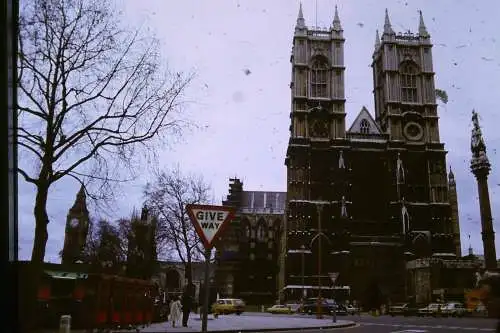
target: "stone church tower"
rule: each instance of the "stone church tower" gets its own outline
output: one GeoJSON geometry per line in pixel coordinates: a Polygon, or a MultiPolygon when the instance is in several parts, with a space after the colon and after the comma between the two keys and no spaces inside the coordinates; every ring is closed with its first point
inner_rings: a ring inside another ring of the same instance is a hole
{"type": "Polygon", "coordinates": [[[291,59],[292,67],[291,91],[292,97],[292,110],[291,141],[298,144],[305,139],[312,137],[322,140],[329,140],[330,137],[337,138],[345,138],[345,107],[344,84],[344,39],[340,20],[336,8],[331,30],[310,30],[306,27],[301,5],[295,29],[291,59]]]}
{"type": "Polygon", "coordinates": [[[82,253],[86,242],[89,226],[89,213],[87,207],[85,189],[82,185],[76,197],[76,199],[73,205],[68,212],[66,224],[64,246],[62,252],[62,264],[72,264],[80,260],[83,260],[82,253]]]}
{"type": "Polygon", "coordinates": [[[337,8],[333,11],[331,27],[327,29],[306,26],[301,6],[297,19],[292,48],[291,114],[290,138],[285,160],[287,168],[287,193],[285,223],[280,260],[280,297],[284,300],[327,295],[342,298],[341,293],[347,290],[349,297],[363,301],[366,296],[378,293],[394,301],[406,299],[406,263],[419,258],[456,258],[456,233],[452,220],[452,209],[449,199],[444,145],[440,140],[432,58],[432,44],[421,14],[417,33],[395,33],[386,10],[382,37],[377,32],[372,62],[374,85],[374,118],[364,106],[347,131],[345,122],[344,65],[344,36],[337,8]],[[337,275],[334,287],[331,277],[337,275]]]}

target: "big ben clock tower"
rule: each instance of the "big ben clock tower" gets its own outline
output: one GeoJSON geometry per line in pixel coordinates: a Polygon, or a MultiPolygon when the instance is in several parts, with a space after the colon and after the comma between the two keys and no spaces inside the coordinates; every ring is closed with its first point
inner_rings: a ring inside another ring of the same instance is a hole
{"type": "Polygon", "coordinates": [[[64,245],[62,253],[62,264],[71,264],[83,259],[82,258],[82,253],[87,237],[89,225],[89,214],[86,203],[86,197],[84,187],[82,186],[77,194],[76,199],[67,216],[64,245]]]}

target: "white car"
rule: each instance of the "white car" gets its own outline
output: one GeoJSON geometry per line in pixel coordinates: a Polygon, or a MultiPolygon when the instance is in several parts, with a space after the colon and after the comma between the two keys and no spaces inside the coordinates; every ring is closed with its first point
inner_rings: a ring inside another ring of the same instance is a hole
{"type": "Polygon", "coordinates": [[[346,308],[346,312],[351,315],[357,314],[358,313],[359,315],[359,310],[358,308],[353,306],[354,305],[346,305],[345,308],[346,308]]]}
{"type": "Polygon", "coordinates": [[[467,314],[467,309],[465,308],[463,304],[456,302],[451,302],[446,304],[441,308],[441,310],[442,314],[446,316],[460,317],[465,316],[466,312],[467,314]]]}
{"type": "Polygon", "coordinates": [[[443,305],[438,303],[430,303],[430,304],[423,308],[418,309],[417,314],[419,316],[435,316],[439,312],[443,305]]]}
{"type": "Polygon", "coordinates": [[[288,306],[291,310],[294,313],[298,312],[301,306],[301,304],[293,303],[287,303],[286,306],[288,306]]]}

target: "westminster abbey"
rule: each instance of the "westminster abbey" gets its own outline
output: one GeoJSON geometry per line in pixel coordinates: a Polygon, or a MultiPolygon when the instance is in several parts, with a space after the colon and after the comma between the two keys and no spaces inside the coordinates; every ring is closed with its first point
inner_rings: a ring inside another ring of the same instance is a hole
{"type": "MultiPolygon", "coordinates": [[[[394,301],[406,299],[410,290],[420,287],[409,281],[408,264],[426,260],[452,260],[461,258],[461,250],[456,191],[453,175],[446,168],[446,150],[440,139],[432,56],[432,43],[421,14],[417,32],[398,33],[393,30],[387,10],[383,29],[376,34],[372,58],[374,115],[364,106],[348,129],[345,122],[346,112],[344,46],[345,39],[337,8],[330,29],[308,28],[300,7],[293,37],[291,89],[290,137],[285,160],[287,171],[287,187],[281,226],[274,227],[274,240],[278,242],[276,235],[279,230],[279,252],[270,244],[271,258],[277,253],[275,291],[282,302],[317,296],[330,297],[340,291],[347,292],[350,299],[361,300],[371,287],[376,286],[385,297],[394,301]]],[[[244,239],[245,229],[231,232],[235,239],[244,239]]],[[[271,265],[266,274],[274,272],[271,265]]],[[[281,221],[277,216],[271,221],[281,221]]]]}

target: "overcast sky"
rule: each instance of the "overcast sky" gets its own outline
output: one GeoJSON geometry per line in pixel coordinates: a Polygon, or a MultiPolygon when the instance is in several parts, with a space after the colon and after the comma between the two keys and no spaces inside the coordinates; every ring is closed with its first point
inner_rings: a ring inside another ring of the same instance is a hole
{"type": "MultiPolygon", "coordinates": [[[[163,56],[171,69],[177,71],[196,71],[196,79],[188,91],[189,104],[186,111],[205,129],[187,135],[181,144],[162,152],[161,161],[163,168],[179,163],[183,171],[201,173],[212,185],[216,205],[227,194],[228,178],[236,176],[243,180],[245,190],[286,191],[286,172],[284,161],[289,133],[290,91],[289,86],[291,69],[289,61],[293,35],[299,4],[297,0],[217,0],[205,1],[123,0],[125,16],[129,24],[149,28],[162,42],[163,56]]],[[[495,150],[500,145],[500,132],[496,127],[500,122],[500,37],[500,2],[495,0],[478,2],[457,0],[423,1],[383,1],[389,12],[393,28],[397,32],[416,31],[418,26],[418,10],[422,10],[427,28],[434,44],[433,52],[436,87],[448,93],[449,103],[439,105],[441,139],[448,151],[447,166],[451,165],[457,181],[463,251],[469,247],[468,234],[475,253],[483,253],[476,182],[469,170],[470,152],[471,111],[474,107],[478,112],[493,169],[489,179],[490,194],[495,230],[500,233],[500,159],[495,150]]],[[[303,0],[303,10],[307,25],[330,26],[337,3],[345,37],[346,95],[347,129],[364,105],[373,115],[372,74],[370,66],[376,29],[382,30],[385,7],[380,6],[381,1],[341,0],[303,0]]],[[[58,254],[63,244],[66,215],[76,196],[78,185],[70,179],[55,185],[50,194],[48,207],[50,219],[46,261],[59,262],[58,254]]],[[[31,256],[34,222],[33,213],[34,189],[20,178],[19,195],[20,257],[27,260],[31,256]]],[[[108,213],[113,218],[129,216],[132,209],[142,206],[142,187],[149,177],[145,174],[138,182],[124,186],[116,211],[108,213]]],[[[500,252],[500,235],[496,246],[500,252]]]]}

